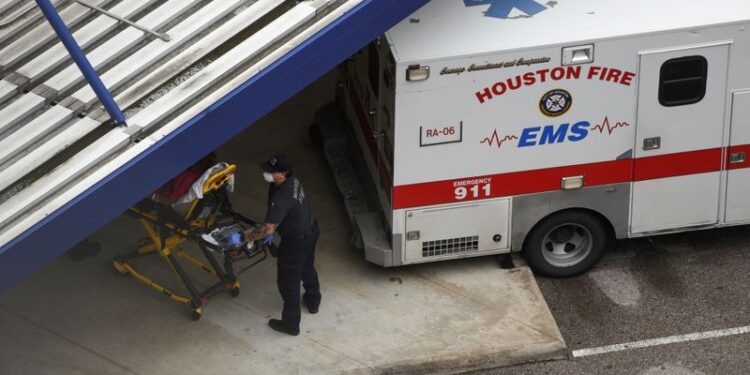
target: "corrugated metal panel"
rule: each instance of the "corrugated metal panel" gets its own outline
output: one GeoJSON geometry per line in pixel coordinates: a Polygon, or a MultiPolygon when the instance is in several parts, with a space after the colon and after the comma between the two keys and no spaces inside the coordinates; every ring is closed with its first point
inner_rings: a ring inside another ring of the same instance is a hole
{"type": "MultiPolygon", "coordinates": [[[[134,104],[127,112],[131,128],[115,128],[96,137],[68,159],[31,181],[19,180],[0,195],[0,277],[0,292],[8,288],[103,225],[174,175],[245,128],[423,4],[426,0],[401,1],[393,0],[347,0],[282,1],[276,7],[271,1],[235,1],[238,5],[234,11],[221,18],[222,11],[204,11],[215,16],[216,22],[201,33],[180,23],[190,15],[159,31],[168,33],[180,27],[192,36],[174,35],[175,45],[167,46],[155,40],[138,44],[132,55],[150,56],[145,66],[127,67],[128,58],[104,69],[105,84],[119,86],[113,90],[121,107],[123,98],[134,104]],[[246,28],[236,28],[223,49],[215,50],[216,45],[199,47],[204,38],[217,38],[215,31],[228,24],[247,24],[249,17],[246,9],[259,9],[263,4],[270,9],[246,28]],[[132,87],[149,88],[149,74],[161,70],[155,90],[136,89],[132,87]],[[190,63],[180,65],[173,62],[184,56],[190,63]],[[181,69],[161,72],[163,65],[181,69]],[[210,124],[222,123],[221,132],[210,124]]],[[[93,100],[85,88],[72,92],[73,96],[60,96],[47,85],[31,85],[32,94],[54,101],[71,112],[60,111],[59,116],[67,116],[71,113],[106,120],[96,106],[91,113],[82,112],[86,105],[81,99],[93,100]]],[[[63,131],[40,137],[42,143],[33,146],[39,149],[60,134],[79,136],[92,130],[81,127],[79,131],[63,131]]],[[[104,43],[122,33],[125,29],[108,33],[99,43],[104,43]]],[[[194,10],[197,12],[220,3],[215,0],[194,10]]],[[[77,129],[75,122],[65,129],[77,129]]],[[[52,109],[45,107],[42,114],[52,109]]]]}

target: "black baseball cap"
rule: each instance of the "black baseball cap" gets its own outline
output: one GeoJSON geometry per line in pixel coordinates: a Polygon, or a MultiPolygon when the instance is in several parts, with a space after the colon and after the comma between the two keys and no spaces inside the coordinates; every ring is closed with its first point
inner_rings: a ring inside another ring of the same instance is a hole
{"type": "Polygon", "coordinates": [[[261,169],[265,171],[270,173],[283,172],[291,172],[291,165],[286,155],[282,154],[275,154],[266,162],[260,164],[261,169]]]}

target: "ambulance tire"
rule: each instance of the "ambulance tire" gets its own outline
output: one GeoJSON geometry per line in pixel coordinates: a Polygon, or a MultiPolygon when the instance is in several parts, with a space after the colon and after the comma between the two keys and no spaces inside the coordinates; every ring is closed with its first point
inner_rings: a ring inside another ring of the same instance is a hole
{"type": "Polygon", "coordinates": [[[599,261],[611,240],[611,234],[603,220],[596,216],[586,212],[573,210],[557,213],[544,219],[529,233],[524,243],[523,254],[533,271],[539,275],[557,278],[572,277],[587,271],[599,261]]]}

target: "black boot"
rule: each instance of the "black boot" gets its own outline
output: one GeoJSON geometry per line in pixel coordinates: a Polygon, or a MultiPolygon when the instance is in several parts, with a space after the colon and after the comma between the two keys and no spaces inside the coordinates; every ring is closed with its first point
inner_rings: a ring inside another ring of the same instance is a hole
{"type": "Polygon", "coordinates": [[[308,310],[310,314],[317,314],[319,311],[319,303],[315,304],[313,304],[309,302],[305,299],[303,297],[303,301],[308,310]]]}
{"type": "Polygon", "coordinates": [[[286,326],[283,322],[283,321],[276,319],[270,319],[268,322],[269,326],[274,330],[278,332],[285,333],[292,336],[298,336],[300,332],[299,333],[299,329],[295,330],[292,329],[286,326]]]}
{"type": "Polygon", "coordinates": [[[320,293],[314,294],[309,293],[305,292],[302,299],[309,312],[312,314],[316,314],[318,313],[321,300],[321,296],[320,293]]]}

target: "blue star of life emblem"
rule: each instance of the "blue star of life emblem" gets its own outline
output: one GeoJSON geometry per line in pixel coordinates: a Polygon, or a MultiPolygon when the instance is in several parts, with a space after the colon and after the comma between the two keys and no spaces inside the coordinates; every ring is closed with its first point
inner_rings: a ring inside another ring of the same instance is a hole
{"type": "Polygon", "coordinates": [[[469,7],[472,6],[489,5],[489,9],[486,11],[485,16],[505,19],[509,18],[510,14],[514,9],[518,9],[528,16],[532,16],[542,12],[547,9],[547,7],[534,0],[464,0],[465,6],[469,7]]]}

